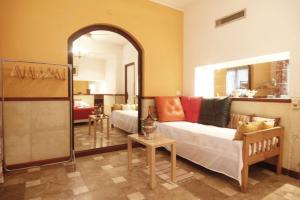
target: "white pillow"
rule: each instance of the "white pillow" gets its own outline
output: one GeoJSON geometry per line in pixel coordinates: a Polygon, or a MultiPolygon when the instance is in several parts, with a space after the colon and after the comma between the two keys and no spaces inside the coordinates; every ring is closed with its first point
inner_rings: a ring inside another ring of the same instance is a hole
{"type": "Polygon", "coordinates": [[[75,100],[74,102],[74,106],[77,107],[82,108],[89,107],[89,104],[81,100],[75,100]]]}
{"type": "Polygon", "coordinates": [[[122,104],[122,110],[135,110],[135,106],[136,107],[133,103],[132,105],[128,104],[122,104]]]}

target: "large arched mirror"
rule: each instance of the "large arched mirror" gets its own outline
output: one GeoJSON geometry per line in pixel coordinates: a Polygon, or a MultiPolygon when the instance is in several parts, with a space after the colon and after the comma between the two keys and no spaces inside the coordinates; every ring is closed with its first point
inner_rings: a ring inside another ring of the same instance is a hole
{"type": "Polygon", "coordinates": [[[140,120],[141,116],[142,74],[142,50],[140,45],[132,36],[122,29],[114,26],[106,25],[93,25],[84,28],[72,34],[68,41],[68,63],[73,66],[73,71],[71,76],[70,93],[73,99],[72,111],[73,139],[72,144],[77,155],[85,155],[102,152],[117,150],[126,148],[128,134],[140,132],[141,128],[140,120]]]}

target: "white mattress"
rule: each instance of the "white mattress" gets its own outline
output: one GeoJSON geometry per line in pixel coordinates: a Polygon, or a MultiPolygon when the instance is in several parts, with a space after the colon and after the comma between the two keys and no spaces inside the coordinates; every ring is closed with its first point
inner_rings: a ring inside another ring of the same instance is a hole
{"type": "Polygon", "coordinates": [[[236,131],[235,129],[223,128],[182,121],[183,122],[172,122],[158,123],[158,127],[156,131],[162,135],[176,140],[177,154],[193,162],[211,170],[224,174],[239,181],[241,185],[241,171],[243,166],[242,155],[242,141],[233,141],[234,135],[236,131]]]}
{"type": "Polygon", "coordinates": [[[111,112],[111,122],[114,126],[123,130],[130,133],[137,133],[138,129],[138,111],[132,110],[116,110],[111,112]]]}

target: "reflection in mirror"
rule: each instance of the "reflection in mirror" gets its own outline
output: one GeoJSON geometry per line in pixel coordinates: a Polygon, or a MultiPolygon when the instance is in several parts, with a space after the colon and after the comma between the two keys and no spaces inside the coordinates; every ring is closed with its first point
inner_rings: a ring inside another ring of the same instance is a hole
{"type": "Polygon", "coordinates": [[[284,60],[282,61],[278,61],[254,64],[245,66],[240,66],[228,68],[215,69],[203,68],[204,69],[199,68],[196,70],[195,85],[195,94],[201,96],[209,97],[216,96],[248,97],[263,98],[288,98],[288,72],[289,60],[284,60]]]}
{"type": "Polygon", "coordinates": [[[134,46],[125,38],[117,33],[102,30],[100,31],[93,31],[82,36],[73,42],[73,92],[74,106],[73,110],[74,116],[74,142],[75,150],[79,151],[118,145],[127,143],[127,135],[131,133],[136,133],[138,128],[138,107],[137,103],[138,85],[138,68],[136,67],[138,62],[138,53],[134,46]]]}

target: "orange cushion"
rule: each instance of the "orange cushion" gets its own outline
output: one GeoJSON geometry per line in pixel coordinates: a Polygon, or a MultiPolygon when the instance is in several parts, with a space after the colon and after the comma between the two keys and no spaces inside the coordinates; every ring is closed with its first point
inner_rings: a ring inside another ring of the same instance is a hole
{"type": "Polygon", "coordinates": [[[184,121],[185,119],[185,117],[183,109],[179,98],[177,97],[156,97],[155,100],[156,105],[158,114],[159,121],[161,122],[180,121],[184,121]]]}

